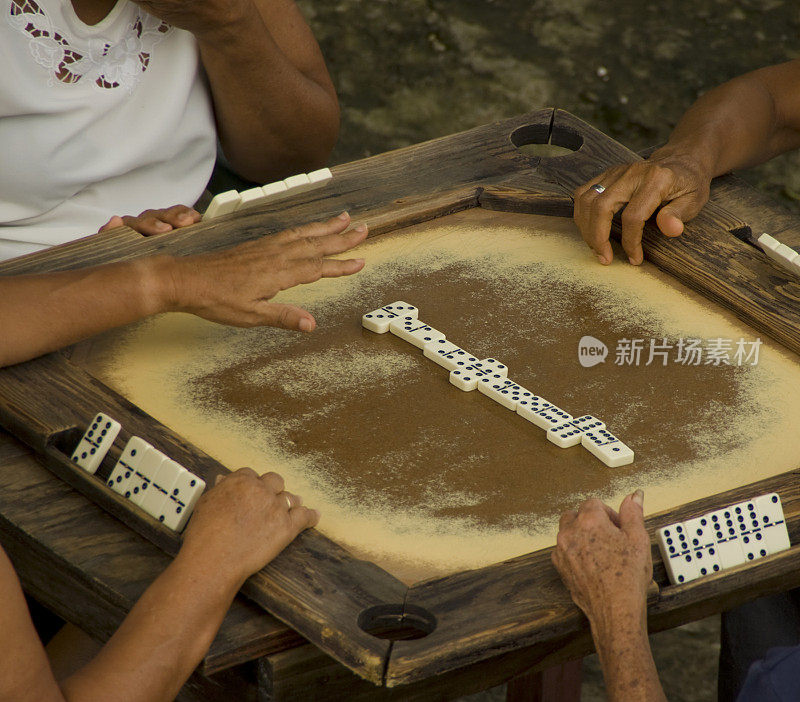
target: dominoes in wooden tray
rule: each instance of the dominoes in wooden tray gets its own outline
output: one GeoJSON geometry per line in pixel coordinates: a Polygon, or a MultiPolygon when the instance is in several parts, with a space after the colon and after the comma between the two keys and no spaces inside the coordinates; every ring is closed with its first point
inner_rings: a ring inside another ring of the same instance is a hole
{"type": "Polygon", "coordinates": [[[110,449],[119,433],[121,426],[116,420],[102,413],[98,413],[93,419],[71,456],[72,461],[86,472],[91,474],[95,473],[110,449]]]}
{"type": "Polygon", "coordinates": [[[779,496],[774,492],[680,523],[671,524],[656,531],[656,537],[670,582],[674,584],[680,584],[788,549],[790,544],[779,496]]]}
{"type": "Polygon", "coordinates": [[[182,530],[189,518],[195,505],[205,488],[205,482],[156,449],[140,437],[133,436],[129,440],[106,482],[107,486],[139,508],[174,531],[182,530]]]}

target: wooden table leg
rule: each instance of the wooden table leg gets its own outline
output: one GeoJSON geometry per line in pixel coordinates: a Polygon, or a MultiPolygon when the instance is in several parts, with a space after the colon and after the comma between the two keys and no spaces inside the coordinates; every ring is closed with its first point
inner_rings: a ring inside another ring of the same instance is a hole
{"type": "Polygon", "coordinates": [[[579,702],[581,694],[582,670],[582,659],[578,659],[541,671],[524,674],[510,681],[507,686],[506,702],[579,702]]]}

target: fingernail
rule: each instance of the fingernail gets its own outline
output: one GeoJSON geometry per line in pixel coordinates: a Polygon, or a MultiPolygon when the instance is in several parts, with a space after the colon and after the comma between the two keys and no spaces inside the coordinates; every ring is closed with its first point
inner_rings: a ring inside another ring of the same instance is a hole
{"type": "Polygon", "coordinates": [[[598,255],[597,258],[600,263],[604,265],[608,265],[609,261],[606,257],[602,255],[598,255]]]}
{"type": "Polygon", "coordinates": [[[348,212],[347,211],[343,211],[339,216],[338,214],[338,218],[345,221],[349,219],[350,217],[348,212]]]}
{"type": "Polygon", "coordinates": [[[364,224],[359,224],[359,225],[355,227],[355,231],[360,232],[358,233],[363,233],[367,231],[367,226],[364,224]]]}
{"type": "Polygon", "coordinates": [[[642,489],[637,489],[633,494],[632,498],[635,503],[642,507],[643,507],[644,493],[642,489]]]}
{"type": "Polygon", "coordinates": [[[166,231],[172,229],[171,225],[167,223],[160,221],[156,223],[156,228],[162,231],[166,231]]]}
{"type": "Polygon", "coordinates": [[[301,331],[306,332],[310,332],[313,328],[313,324],[308,318],[304,318],[300,320],[299,327],[301,331]]]}

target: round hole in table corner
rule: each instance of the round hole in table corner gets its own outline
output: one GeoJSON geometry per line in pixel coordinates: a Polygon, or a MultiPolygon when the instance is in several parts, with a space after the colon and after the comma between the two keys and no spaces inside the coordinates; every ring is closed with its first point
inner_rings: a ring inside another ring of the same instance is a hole
{"type": "Polygon", "coordinates": [[[557,158],[567,156],[581,149],[584,142],[582,135],[574,129],[554,124],[551,131],[548,125],[536,124],[522,126],[513,131],[510,137],[512,143],[522,155],[532,158],[557,158]]]}
{"type": "Polygon", "coordinates": [[[400,640],[414,640],[422,638],[432,633],[437,625],[435,616],[424,608],[413,605],[395,604],[381,604],[367,608],[360,613],[358,619],[358,626],[367,633],[377,638],[395,641],[400,640]]]}

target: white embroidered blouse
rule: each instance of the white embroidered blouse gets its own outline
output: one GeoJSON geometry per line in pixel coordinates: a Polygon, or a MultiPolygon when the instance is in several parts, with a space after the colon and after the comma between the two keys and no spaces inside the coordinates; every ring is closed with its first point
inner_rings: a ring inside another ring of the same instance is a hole
{"type": "Polygon", "coordinates": [[[216,136],[210,95],[203,76],[195,39],[190,33],[168,26],[127,0],[119,0],[109,15],[97,25],[89,26],[78,20],[70,0],[0,0],[0,260],[21,255],[93,233],[113,215],[137,214],[144,209],[194,203],[204,190],[216,157],[216,136]]]}

